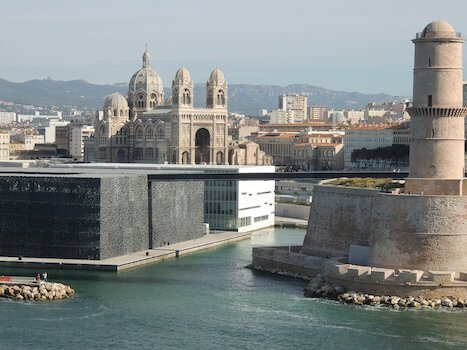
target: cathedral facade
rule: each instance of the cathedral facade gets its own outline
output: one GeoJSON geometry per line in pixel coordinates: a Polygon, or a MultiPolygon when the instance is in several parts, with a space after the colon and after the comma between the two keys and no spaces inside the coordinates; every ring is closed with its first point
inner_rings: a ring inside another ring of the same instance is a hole
{"type": "Polygon", "coordinates": [[[211,73],[206,85],[206,108],[194,108],[193,103],[194,83],[187,69],[183,66],[177,71],[172,82],[171,97],[165,98],[163,84],[159,74],[150,67],[150,57],[147,51],[143,55],[143,66],[135,73],[129,81],[128,99],[116,92],[106,98],[103,109],[103,113],[96,117],[95,128],[95,160],[101,162],[124,162],[190,164],[216,164],[220,165],[235,164],[246,164],[265,165],[270,163],[270,158],[257,148],[252,154],[246,145],[241,146],[232,144],[228,137],[228,85],[223,73],[217,68],[211,73]]]}

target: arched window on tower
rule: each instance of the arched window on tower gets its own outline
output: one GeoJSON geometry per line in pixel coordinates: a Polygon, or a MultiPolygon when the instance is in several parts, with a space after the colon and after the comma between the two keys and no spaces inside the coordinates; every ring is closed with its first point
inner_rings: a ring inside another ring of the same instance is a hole
{"type": "Polygon", "coordinates": [[[99,139],[100,144],[106,144],[107,140],[106,131],[106,129],[104,125],[102,125],[99,129],[99,139]]]}
{"type": "Polygon", "coordinates": [[[223,106],[225,105],[225,96],[223,90],[219,90],[217,96],[217,103],[218,105],[223,106]]]}
{"type": "Polygon", "coordinates": [[[191,95],[189,89],[185,89],[184,91],[183,98],[183,104],[188,105],[192,104],[191,103],[191,95]]]}

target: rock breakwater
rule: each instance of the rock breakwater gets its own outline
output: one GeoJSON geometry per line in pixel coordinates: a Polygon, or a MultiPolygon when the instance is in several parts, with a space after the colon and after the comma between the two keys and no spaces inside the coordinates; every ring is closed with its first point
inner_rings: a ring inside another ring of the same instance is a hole
{"type": "Polygon", "coordinates": [[[467,300],[456,298],[446,297],[433,299],[425,298],[421,296],[411,296],[403,298],[397,296],[383,295],[374,295],[365,293],[361,293],[353,291],[346,291],[343,287],[337,286],[325,281],[324,277],[320,273],[317,276],[311,279],[309,283],[305,288],[304,294],[308,297],[319,297],[338,301],[345,304],[379,306],[389,307],[395,309],[426,309],[449,308],[467,308],[467,300]]]}
{"type": "Polygon", "coordinates": [[[16,300],[28,300],[39,301],[56,300],[67,299],[73,296],[75,292],[71,287],[60,283],[41,283],[36,286],[16,284],[12,285],[0,285],[0,297],[8,298],[16,300]]]}

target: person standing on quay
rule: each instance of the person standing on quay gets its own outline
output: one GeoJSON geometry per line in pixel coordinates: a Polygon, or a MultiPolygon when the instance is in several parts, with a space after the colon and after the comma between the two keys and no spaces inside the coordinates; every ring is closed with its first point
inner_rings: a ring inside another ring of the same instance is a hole
{"type": "Polygon", "coordinates": [[[43,278],[46,283],[47,281],[47,275],[48,277],[47,272],[44,272],[43,274],[43,278]]]}

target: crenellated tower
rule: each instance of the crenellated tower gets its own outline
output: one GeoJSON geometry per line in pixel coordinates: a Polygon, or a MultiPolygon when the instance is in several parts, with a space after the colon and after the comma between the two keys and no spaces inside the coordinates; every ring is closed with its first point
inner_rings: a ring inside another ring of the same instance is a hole
{"type": "Polygon", "coordinates": [[[406,181],[405,191],[409,193],[430,195],[457,194],[462,194],[463,181],[465,172],[464,163],[464,119],[467,113],[467,108],[463,107],[463,94],[462,90],[463,80],[462,52],[463,40],[450,24],[444,21],[434,21],[426,26],[421,33],[417,33],[416,38],[412,40],[415,46],[413,93],[413,106],[409,108],[408,112],[411,116],[411,131],[409,176],[406,181]]]}

